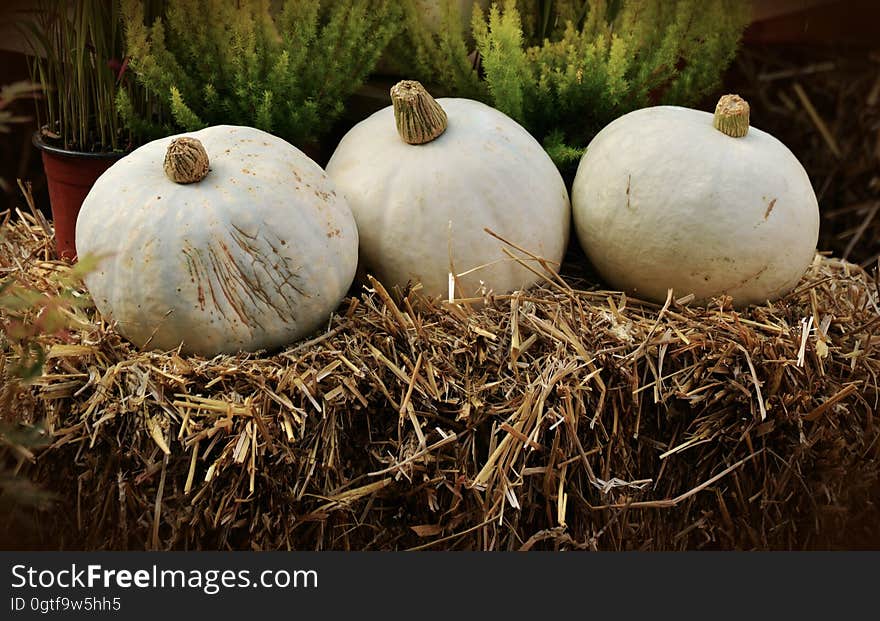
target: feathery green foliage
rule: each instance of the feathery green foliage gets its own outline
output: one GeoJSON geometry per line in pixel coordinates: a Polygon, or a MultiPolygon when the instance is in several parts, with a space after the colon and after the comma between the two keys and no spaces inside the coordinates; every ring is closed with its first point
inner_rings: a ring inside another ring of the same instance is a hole
{"type": "MultiPolygon", "coordinates": [[[[170,111],[172,123],[169,128],[188,131],[223,123],[255,126],[300,145],[321,136],[341,113],[344,100],[358,88],[374,67],[388,42],[400,27],[398,3],[388,0],[285,0],[278,9],[270,0],[242,0],[236,4],[225,0],[179,0],[169,3],[163,17],[148,25],[143,12],[143,0],[121,0],[127,50],[139,81],[151,92],[156,94],[170,111]]],[[[150,121],[130,115],[124,95],[117,104],[128,125],[150,121]]]]}
{"type": "MultiPolygon", "coordinates": [[[[403,27],[398,36],[393,39],[389,46],[387,59],[392,68],[401,75],[412,76],[458,96],[485,100],[486,89],[475,68],[473,57],[468,55],[473,47],[472,36],[462,30],[463,18],[458,0],[447,0],[440,10],[440,20],[434,29],[425,25],[424,9],[418,0],[404,0],[403,27]]],[[[439,96],[447,93],[434,93],[439,96]]]]}
{"type": "Polygon", "coordinates": [[[484,100],[519,121],[545,144],[559,166],[567,165],[601,127],[622,114],[641,107],[658,104],[690,105],[717,86],[720,74],[732,59],[748,17],[748,4],[737,0],[505,0],[501,6],[494,3],[486,15],[475,5],[471,31],[481,60],[482,75],[465,61],[467,34],[455,27],[457,2],[447,3],[444,31],[436,35],[426,31],[411,4],[406,20],[405,40],[413,47],[412,68],[417,77],[453,93],[484,100]]]}

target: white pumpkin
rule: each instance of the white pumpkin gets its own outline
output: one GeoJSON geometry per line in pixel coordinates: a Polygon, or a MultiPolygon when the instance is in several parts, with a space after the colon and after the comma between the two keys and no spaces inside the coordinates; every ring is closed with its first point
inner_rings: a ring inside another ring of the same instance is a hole
{"type": "Polygon", "coordinates": [[[795,156],[776,137],[748,125],[749,105],[737,96],[727,95],[720,100],[715,115],[682,107],[660,106],[637,110],[614,121],[595,135],[580,163],[572,189],[573,213],[577,236],[594,266],[612,286],[661,303],[671,287],[676,297],[693,294],[699,303],[726,293],[736,305],[759,304],[780,297],[795,287],[814,257],[820,225],[817,201],[808,176],[795,156]]]}
{"type": "MultiPolygon", "coordinates": [[[[557,169],[537,141],[517,123],[499,111],[473,100],[450,98],[434,100],[418,82],[404,81],[392,88],[393,106],[380,110],[354,127],[341,141],[327,166],[327,172],[346,196],[357,221],[364,267],[388,288],[419,282],[428,297],[448,297],[450,265],[457,277],[456,297],[478,296],[483,285],[499,294],[531,286],[539,277],[503,253],[504,244],[485,232],[487,228],[513,243],[552,262],[561,261],[569,235],[570,206],[566,187],[557,169]]],[[[540,273],[542,268],[535,262],[530,266],[540,273]]]]}
{"type": "Polygon", "coordinates": [[[186,134],[187,138],[173,136],[150,142],[116,163],[100,177],[84,201],[77,223],[76,242],[80,256],[92,254],[103,259],[84,280],[101,314],[117,322],[119,331],[138,346],[163,349],[181,347],[184,352],[205,355],[282,346],[311,333],[325,323],[350,287],[357,265],[357,230],[348,205],[318,165],[286,141],[250,127],[217,126],[186,134]]]}

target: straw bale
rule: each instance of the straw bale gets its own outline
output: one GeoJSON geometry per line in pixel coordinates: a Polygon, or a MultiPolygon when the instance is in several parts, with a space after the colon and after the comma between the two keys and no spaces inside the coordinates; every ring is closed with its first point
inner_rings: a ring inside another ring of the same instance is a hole
{"type": "MultiPolygon", "coordinates": [[[[6,339],[0,353],[5,417],[22,426],[46,426],[47,446],[28,455],[5,448],[4,458],[61,499],[53,511],[37,515],[44,546],[95,549],[753,549],[880,546],[880,426],[877,422],[880,304],[877,278],[842,260],[818,255],[797,290],[776,303],[735,311],[725,299],[703,308],[672,295],[660,306],[591,286],[574,266],[559,277],[530,262],[547,279],[534,290],[455,303],[426,301],[415,291],[388,293],[374,280],[343,304],[321,335],[278,352],[202,358],[136,350],[88,306],[72,311],[80,324],[68,333],[41,337],[48,356],[44,374],[30,384],[15,381],[6,371],[14,361],[6,339]]],[[[48,294],[64,264],[51,259],[49,238],[40,222],[26,214],[5,224],[0,259],[1,272],[48,294]]],[[[530,260],[513,247],[510,255],[530,260]]]]}

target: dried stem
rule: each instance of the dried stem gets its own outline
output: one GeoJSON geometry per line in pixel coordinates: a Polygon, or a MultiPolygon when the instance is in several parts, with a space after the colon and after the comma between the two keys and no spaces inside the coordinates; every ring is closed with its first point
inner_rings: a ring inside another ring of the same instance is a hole
{"type": "Polygon", "coordinates": [[[406,80],[398,83],[392,88],[390,93],[392,98],[395,120],[400,137],[409,144],[424,144],[434,140],[446,130],[448,122],[446,113],[436,100],[416,81],[406,80]]]}

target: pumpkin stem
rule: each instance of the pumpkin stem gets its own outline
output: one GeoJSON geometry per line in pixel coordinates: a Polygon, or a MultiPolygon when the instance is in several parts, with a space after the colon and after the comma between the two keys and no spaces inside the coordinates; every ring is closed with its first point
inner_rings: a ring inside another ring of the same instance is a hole
{"type": "Polygon", "coordinates": [[[200,182],[209,172],[209,161],[208,156],[201,142],[197,139],[189,137],[179,137],[173,139],[168,146],[163,165],[166,174],[174,183],[185,184],[200,182]]]}
{"type": "Polygon", "coordinates": [[[446,113],[436,100],[430,95],[418,81],[404,80],[393,86],[390,91],[396,124],[399,135],[406,143],[415,145],[427,143],[437,138],[446,130],[448,122],[446,113]]]}
{"type": "Polygon", "coordinates": [[[750,108],[748,103],[736,94],[728,94],[721,97],[716,107],[713,120],[713,126],[726,135],[737,138],[743,137],[748,133],[750,108]]]}

